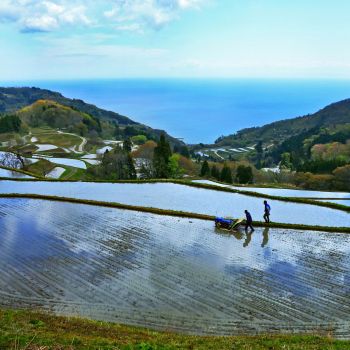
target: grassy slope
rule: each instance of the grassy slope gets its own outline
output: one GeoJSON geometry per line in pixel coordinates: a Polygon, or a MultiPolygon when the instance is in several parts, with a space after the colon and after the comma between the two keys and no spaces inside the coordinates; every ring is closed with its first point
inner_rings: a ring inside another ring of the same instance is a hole
{"type": "Polygon", "coordinates": [[[0,349],[32,349],[43,350],[54,349],[58,350],[67,349],[73,350],[92,349],[108,350],[115,349],[232,349],[240,350],[285,349],[293,350],[298,349],[314,350],[319,349],[350,349],[350,341],[342,341],[310,335],[277,336],[235,337],[215,337],[193,336],[162,332],[115,324],[72,318],[58,317],[43,313],[27,311],[0,310],[0,349]]]}
{"type": "Polygon", "coordinates": [[[38,134],[33,134],[38,140],[39,141],[34,143],[43,144],[52,144],[58,147],[62,147],[67,148],[75,146],[79,146],[82,142],[82,140],[80,137],[66,134],[62,134],[58,133],[53,130],[52,131],[45,134],[42,133],[38,134]]]}

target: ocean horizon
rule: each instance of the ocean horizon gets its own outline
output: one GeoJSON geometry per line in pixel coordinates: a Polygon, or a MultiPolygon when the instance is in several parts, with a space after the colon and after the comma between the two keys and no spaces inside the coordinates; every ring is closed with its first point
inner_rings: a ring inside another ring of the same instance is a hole
{"type": "Polygon", "coordinates": [[[67,80],[4,82],[0,86],[34,86],[60,92],[66,97],[80,99],[104,109],[111,110],[129,117],[133,120],[147,125],[153,128],[166,130],[170,135],[183,139],[188,143],[212,143],[220,136],[234,133],[241,129],[260,126],[279,120],[296,117],[313,113],[331,103],[350,98],[350,81],[344,80],[302,80],[212,79],[95,79],[91,80],[67,80]]]}

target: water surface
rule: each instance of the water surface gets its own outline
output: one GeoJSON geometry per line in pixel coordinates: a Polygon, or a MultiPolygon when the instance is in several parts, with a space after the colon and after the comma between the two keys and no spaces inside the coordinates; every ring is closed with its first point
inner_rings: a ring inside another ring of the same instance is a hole
{"type": "Polygon", "coordinates": [[[207,184],[235,189],[243,191],[250,191],[269,195],[285,197],[313,198],[337,198],[341,199],[348,198],[350,199],[350,193],[346,192],[336,192],[326,191],[306,190],[292,189],[272,188],[265,188],[246,186],[238,186],[228,185],[208,180],[195,180],[192,182],[207,184]]]}
{"type": "Polygon", "coordinates": [[[33,177],[20,172],[8,170],[3,168],[0,168],[0,177],[7,178],[20,178],[33,179],[33,177]]]}
{"type": "MultiPolygon", "coordinates": [[[[248,209],[255,220],[262,220],[264,210],[263,199],[244,195],[210,190],[169,183],[122,184],[74,182],[35,182],[27,181],[23,182],[5,181],[0,181],[0,193],[15,193],[51,195],[64,197],[95,200],[109,202],[117,202],[125,204],[176,210],[220,216],[244,217],[244,210],[248,209]]],[[[291,203],[273,200],[268,200],[272,208],[271,220],[276,222],[331,226],[350,226],[350,214],[337,210],[312,205],[291,203]]]]}
{"type": "Polygon", "coordinates": [[[204,334],[232,334],[268,332],[302,332],[328,329],[337,337],[349,337],[350,303],[349,292],[350,235],[293,231],[292,230],[258,229],[252,234],[240,232],[230,235],[217,231],[211,222],[159,216],[150,214],[98,207],[27,199],[0,199],[0,306],[41,308],[65,315],[73,315],[162,329],[204,334]]]}

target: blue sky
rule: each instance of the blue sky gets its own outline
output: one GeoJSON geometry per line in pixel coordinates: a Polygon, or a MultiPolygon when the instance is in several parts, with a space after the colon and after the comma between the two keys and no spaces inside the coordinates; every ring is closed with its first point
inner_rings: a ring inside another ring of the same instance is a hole
{"type": "Polygon", "coordinates": [[[350,78],[350,1],[345,0],[106,0],[0,0],[0,80],[23,80],[101,78],[156,77],[304,78],[350,78]]]}

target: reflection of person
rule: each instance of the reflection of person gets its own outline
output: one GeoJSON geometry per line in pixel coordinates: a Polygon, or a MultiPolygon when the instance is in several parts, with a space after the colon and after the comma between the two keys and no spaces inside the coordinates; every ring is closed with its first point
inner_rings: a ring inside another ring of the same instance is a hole
{"type": "Polygon", "coordinates": [[[269,228],[265,228],[263,232],[263,240],[261,246],[261,247],[265,247],[267,244],[269,240],[269,228]]]}
{"type": "Polygon", "coordinates": [[[269,223],[270,221],[270,216],[271,208],[269,204],[268,204],[266,200],[264,202],[264,215],[263,217],[266,223],[269,223]]]}
{"type": "Polygon", "coordinates": [[[252,236],[254,229],[248,233],[247,231],[246,236],[246,238],[244,244],[243,242],[243,247],[247,247],[250,244],[252,236]]]}
{"type": "Polygon", "coordinates": [[[248,227],[250,227],[251,231],[254,231],[254,229],[252,225],[252,220],[253,222],[251,214],[247,211],[249,210],[245,210],[246,220],[245,230],[247,231],[248,227]]]}

